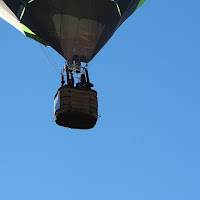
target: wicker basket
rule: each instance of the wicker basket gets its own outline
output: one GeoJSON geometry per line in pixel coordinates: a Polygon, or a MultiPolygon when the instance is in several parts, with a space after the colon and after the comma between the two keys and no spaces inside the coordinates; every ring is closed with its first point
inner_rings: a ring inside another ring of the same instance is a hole
{"type": "Polygon", "coordinates": [[[58,125],[71,128],[74,129],[89,129],[94,127],[97,121],[98,117],[98,108],[97,93],[95,90],[89,89],[77,88],[65,86],[64,86],[60,88],[59,89],[54,99],[55,105],[55,121],[58,125]]]}

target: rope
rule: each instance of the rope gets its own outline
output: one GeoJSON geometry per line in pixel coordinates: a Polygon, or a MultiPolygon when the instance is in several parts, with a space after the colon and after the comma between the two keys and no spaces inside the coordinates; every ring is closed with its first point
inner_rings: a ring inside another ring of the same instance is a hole
{"type": "MultiPolygon", "coordinates": [[[[40,46],[44,54],[51,64],[56,71],[61,75],[62,75],[62,74],[59,69],[56,65],[57,64],[54,64],[44,50],[42,44],[40,44],[40,46]]],[[[50,54],[50,53],[49,52],[49,54],[50,54]]],[[[54,62],[55,62],[55,61],[54,60],[54,62]]]]}
{"type": "Polygon", "coordinates": [[[59,71],[59,69],[58,65],[57,65],[55,60],[50,52],[48,48],[46,48],[46,50],[48,53],[50,57],[54,64],[57,68],[59,71]]]}

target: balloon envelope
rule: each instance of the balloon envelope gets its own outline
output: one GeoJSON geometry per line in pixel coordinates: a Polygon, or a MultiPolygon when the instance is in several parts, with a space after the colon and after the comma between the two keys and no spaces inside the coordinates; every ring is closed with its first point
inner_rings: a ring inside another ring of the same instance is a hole
{"type": "Polygon", "coordinates": [[[4,3],[15,16],[16,19],[19,20],[26,35],[27,36],[53,48],[67,60],[74,60],[82,62],[89,62],[100,50],[104,46],[114,33],[125,20],[138,8],[146,1],[144,0],[79,0],[0,0],[0,1],[4,3]]]}

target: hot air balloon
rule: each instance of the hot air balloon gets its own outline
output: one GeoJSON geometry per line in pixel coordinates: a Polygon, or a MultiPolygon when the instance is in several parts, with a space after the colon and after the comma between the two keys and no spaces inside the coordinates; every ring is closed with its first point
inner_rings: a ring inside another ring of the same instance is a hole
{"type": "Polygon", "coordinates": [[[108,41],[114,33],[132,13],[136,11],[146,0],[61,0],[0,0],[0,17],[4,19],[28,37],[46,46],[50,46],[66,59],[65,74],[67,77],[67,85],[64,84],[64,79],[62,75],[62,85],[59,89],[55,97],[55,122],[59,125],[72,128],[88,129],[93,128],[96,123],[98,116],[98,112],[97,95],[96,91],[91,89],[88,73],[86,69],[87,65],[108,41]],[[74,87],[69,81],[73,82],[73,74],[82,72],[86,74],[86,87],[74,87]],[[81,67],[81,63],[86,63],[86,67],[81,67]]]}

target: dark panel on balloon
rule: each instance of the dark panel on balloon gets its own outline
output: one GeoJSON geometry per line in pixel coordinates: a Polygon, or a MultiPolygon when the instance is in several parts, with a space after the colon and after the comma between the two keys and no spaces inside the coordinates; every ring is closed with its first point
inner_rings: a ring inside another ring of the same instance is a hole
{"type": "Polygon", "coordinates": [[[17,13],[21,4],[23,3],[19,0],[13,1],[15,0],[3,0],[7,6],[11,9],[14,14],[17,15],[17,13]]]}
{"type": "Polygon", "coordinates": [[[126,11],[130,8],[130,4],[134,3],[134,4],[138,2],[138,0],[119,0],[117,1],[121,11],[122,17],[126,11]]]}
{"type": "MultiPolygon", "coordinates": [[[[126,12],[124,13],[121,19],[120,24],[120,25],[130,16],[131,16],[136,9],[140,1],[141,0],[132,0],[128,7],[127,8],[126,12]]],[[[120,0],[122,1],[124,0],[120,0]]]]}

